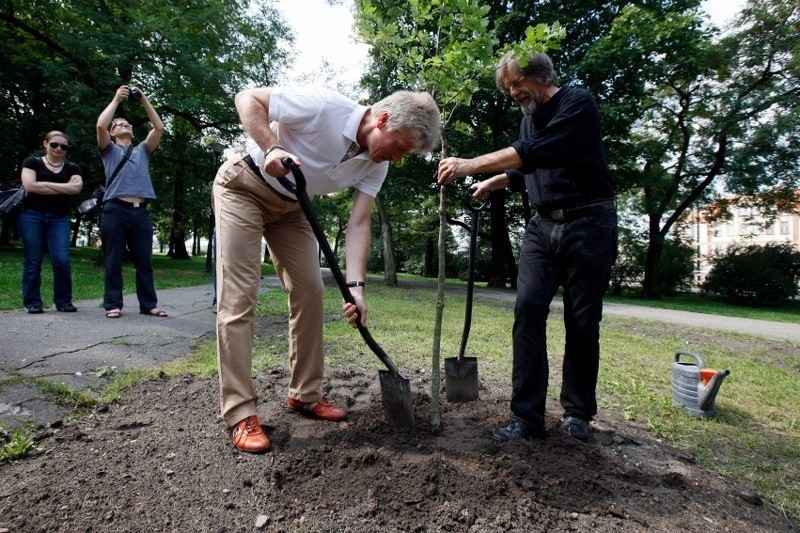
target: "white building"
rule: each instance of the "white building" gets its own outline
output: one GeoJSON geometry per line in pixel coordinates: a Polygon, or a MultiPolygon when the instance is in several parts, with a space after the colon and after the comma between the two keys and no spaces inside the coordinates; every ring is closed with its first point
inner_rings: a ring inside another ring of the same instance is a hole
{"type": "Polygon", "coordinates": [[[708,209],[693,210],[682,222],[679,229],[683,239],[694,247],[697,253],[695,272],[695,282],[701,285],[711,268],[710,259],[717,253],[724,252],[731,244],[762,245],[769,243],[790,243],[800,252],[800,215],[796,213],[782,213],[773,221],[768,221],[757,207],[741,207],[731,206],[732,219],[708,222],[708,209]]]}

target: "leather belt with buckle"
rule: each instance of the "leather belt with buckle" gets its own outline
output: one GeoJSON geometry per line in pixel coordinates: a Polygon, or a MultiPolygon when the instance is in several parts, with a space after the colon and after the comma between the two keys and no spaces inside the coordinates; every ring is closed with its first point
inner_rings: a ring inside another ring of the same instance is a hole
{"type": "Polygon", "coordinates": [[[615,210],[615,201],[612,199],[604,199],[577,206],[573,208],[559,209],[541,213],[541,216],[546,219],[551,219],[558,222],[569,221],[586,216],[597,214],[601,213],[606,210],[615,210]]]}

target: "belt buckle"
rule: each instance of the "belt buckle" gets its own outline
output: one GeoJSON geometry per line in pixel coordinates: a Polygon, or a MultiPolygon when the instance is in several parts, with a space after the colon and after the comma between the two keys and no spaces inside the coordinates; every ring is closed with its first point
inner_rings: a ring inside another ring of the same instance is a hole
{"type": "Polygon", "coordinates": [[[564,210],[562,209],[558,209],[551,212],[550,215],[551,218],[556,221],[562,221],[565,219],[564,214],[564,210]]]}

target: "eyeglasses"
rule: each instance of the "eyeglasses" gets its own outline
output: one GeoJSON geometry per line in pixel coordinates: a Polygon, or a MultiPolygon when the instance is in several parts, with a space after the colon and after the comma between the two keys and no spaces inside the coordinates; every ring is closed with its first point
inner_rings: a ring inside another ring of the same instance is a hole
{"type": "Polygon", "coordinates": [[[509,84],[505,91],[506,95],[510,93],[512,89],[517,90],[519,89],[519,87],[527,76],[528,75],[522,75],[517,79],[509,84]]]}
{"type": "Polygon", "coordinates": [[[50,142],[49,144],[50,148],[55,149],[59,148],[64,151],[68,150],[69,146],[67,145],[55,142],[50,142]]]}
{"type": "Polygon", "coordinates": [[[132,125],[128,123],[124,122],[119,122],[115,124],[114,123],[114,128],[119,127],[132,128],[132,125]]]}

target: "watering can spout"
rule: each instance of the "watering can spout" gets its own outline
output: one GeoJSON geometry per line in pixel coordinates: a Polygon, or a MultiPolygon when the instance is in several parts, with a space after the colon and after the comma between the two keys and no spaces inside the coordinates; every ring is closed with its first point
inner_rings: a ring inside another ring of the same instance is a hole
{"type": "Polygon", "coordinates": [[[698,404],[698,408],[703,411],[707,410],[712,406],[724,378],[730,374],[730,370],[719,371],[712,369],[701,369],[700,373],[702,381],[702,387],[699,392],[698,404]]]}

